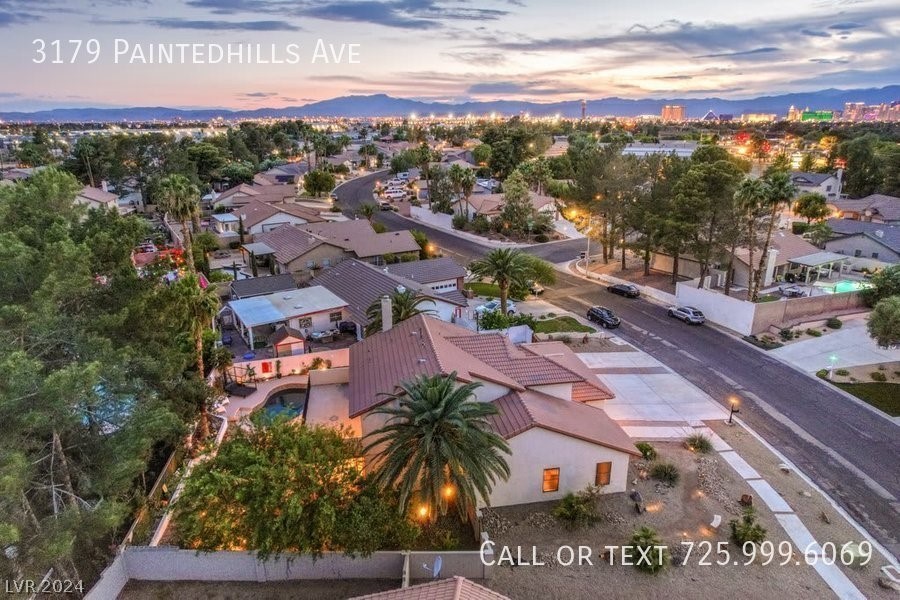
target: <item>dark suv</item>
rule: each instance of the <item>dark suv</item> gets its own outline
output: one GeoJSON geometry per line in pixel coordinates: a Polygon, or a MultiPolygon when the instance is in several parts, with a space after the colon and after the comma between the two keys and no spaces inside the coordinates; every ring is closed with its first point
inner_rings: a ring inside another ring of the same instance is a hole
{"type": "Polygon", "coordinates": [[[596,323],[605,328],[610,329],[618,327],[621,323],[620,319],[610,310],[607,308],[599,306],[591,307],[587,312],[587,319],[596,323]]]}

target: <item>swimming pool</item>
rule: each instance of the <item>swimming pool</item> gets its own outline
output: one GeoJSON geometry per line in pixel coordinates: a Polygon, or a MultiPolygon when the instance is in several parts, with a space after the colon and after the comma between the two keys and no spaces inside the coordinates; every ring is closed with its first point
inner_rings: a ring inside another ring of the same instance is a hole
{"type": "Polygon", "coordinates": [[[303,416],[305,411],[305,405],[307,392],[305,388],[289,388],[275,392],[267,399],[262,407],[262,410],[268,417],[272,418],[284,416],[290,419],[303,416]]]}
{"type": "Polygon", "coordinates": [[[844,293],[858,291],[872,287],[872,284],[868,282],[856,280],[839,280],[839,281],[832,283],[825,281],[819,281],[814,284],[815,286],[820,288],[827,293],[844,293]]]}

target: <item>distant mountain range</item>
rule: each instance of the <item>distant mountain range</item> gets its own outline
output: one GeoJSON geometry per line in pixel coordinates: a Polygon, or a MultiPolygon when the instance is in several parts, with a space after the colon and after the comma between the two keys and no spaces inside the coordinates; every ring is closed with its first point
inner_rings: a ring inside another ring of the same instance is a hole
{"type": "MultiPolygon", "coordinates": [[[[344,96],[299,106],[245,110],[211,109],[177,109],[162,107],[104,108],[76,108],[56,109],[33,112],[0,112],[0,119],[8,121],[59,122],[176,121],[204,121],[220,117],[226,119],[323,117],[330,116],[357,117],[402,116],[414,113],[421,115],[454,113],[483,115],[493,113],[509,116],[527,112],[534,116],[559,115],[574,118],[581,116],[581,101],[547,103],[507,100],[457,103],[431,103],[377,94],[344,96]]],[[[801,108],[841,110],[845,102],[861,102],[875,104],[900,100],[900,84],[879,88],[843,90],[834,89],[733,100],[714,97],[699,99],[674,98],[662,99],[629,99],[613,97],[587,101],[587,115],[592,116],[633,116],[647,114],[659,114],[665,104],[685,105],[687,118],[699,118],[711,110],[716,114],[773,113],[784,115],[791,105],[801,108]]]]}

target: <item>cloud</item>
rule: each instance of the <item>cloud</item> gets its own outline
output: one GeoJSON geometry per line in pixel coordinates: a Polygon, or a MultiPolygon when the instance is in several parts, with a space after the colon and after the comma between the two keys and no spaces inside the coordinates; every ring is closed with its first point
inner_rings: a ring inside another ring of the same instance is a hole
{"type": "Polygon", "coordinates": [[[811,62],[821,64],[848,64],[851,60],[848,58],[813,58],[808,60],[811,62]]]}
{"type": "Polygon", "coordinates": [[[215,20],[191,20],[179,18],[163,18],[142,21],[163,29],[183,29],[219,31],[301,31],[301,28],[284,21],[245,21],[239,22],[215,20]]]}
{"type": "Polygon", "coordinates": [[[529,81],[523,82],[504,81],[476,83],[467,88],[466,93],[473,95],[504,95],[535,96],[557,96],[565,94],[586,93],[592,93],[592,90],[577,88],[559,82],[543,81],[529,81]]]}
{"type": "Polygon", "coordinates": [[[761,54],[768,54],[776,52],[780,52],[780,48],[772,47],[762,47],[749,50],[730,52],[709,54],[696,56],[693,58],[728,58],[749,56],[753,56],[761,54]]]}
{"type": "Polygon", "coordinates": [[[667,76],[662,76],[653,78],[659,80],[689,80],[693,78],[692,76],[688,75],[671,75],[667,76]]]}
{"type": "Polygon", "coordinates": [[[507,60],[506,56],[502,53],[482,52],[450,51],[442,53],[442,55],[464,63],[478,65],[494,67],[506,64],[507,60]]]}
{"type": "Polygon", "coordinates": [[[829,26],[829,29],[841,31],[848,31],[865,27],[861,24],[852,22],[846,22],[844,23],[837,23],[829,26]]]}
{"type": "Polygon", "coordinates": [[[808,29],[801,29],[800,32],[803,35],[810,37],[819,37],[828,38],[832,35],[823,31],[819,31],[808,29]]]}
{"type": "Polygon", "coordinates": [[[239,94],[239,96],[249,98],[265,98],[269,97],[278,96],[278,93],[274,92],[249,92],[247,93],[239,94]]]}

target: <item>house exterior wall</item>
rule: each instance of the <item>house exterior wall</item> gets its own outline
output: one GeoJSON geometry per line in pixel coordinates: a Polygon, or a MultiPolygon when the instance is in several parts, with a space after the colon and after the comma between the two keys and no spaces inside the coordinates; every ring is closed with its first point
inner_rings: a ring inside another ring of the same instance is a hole
{"type": "Polygon", "coordinates": [[[559,500],[568,493],[577,491],[595,483],[597,462],[612,462],[610,484],[601,488],[605,494],[626,491],[629,455],[625,453],[551,431],[535,427],[508,440],[511,452],[506,458],[511,472],[510,479],[495,485],[490,497],[490,506],[504,506],[554,500],[559,500]],[[545,468],[559,468],[559,489],[555,492],[542,492],[543,472],[545,468]]]}
{"type": "Polygon", "coordinates": [[[870,264],[872,260],[882,263],[895,264],[900,262],[900,254],[864,235],[852,235],[828,241],[825,245],[825,250],[849,256],[855,259],[850,261],[852,266],[870,266],[857,259],[867,259],[870,264]]]}
{"type": "Polygon", "coordinates": [[[841,186],[836,177],[832,176],[827,179],[817,186],[811,185],[795,184],[798,192],[798,196],[805,193],[817,193],[821,194],[829,201],[837,200],[840,196],[841,186]]]}
{"type": "Polygon", "coordinates": [[[571,400],[572,396],[572,383],[564,383],[562,384],[555,384],[538,386],[534,386],[530,389],[558,398],[565,400],[571,400]]]}
{"type": "Polygon", "coordinates": [[[338,323],[346,318],[348,313],[343,309],[336,309],[333,311],[324,311],[293,318],[289,320],[289,326],[305,333],[323,331],[337,327],[338,323]],[[331,312],[341,312],[341,320],[333,322],[330,319],[331,312]],[[311,326],[301,326],[301,320],[308,318],[312,320],[311,326]]]}
{"type": "MultiPolygon", "coordinates": [[[[668,255],[659,253],[652,253],[650,268],[654,270],[661,271],[667,273],[672,273],[674,266],[674,258],[668,255]]],[[[699,277],[700,273],[700,264],[696,261],[688,257],[681,256],[679,259],[679,276],[694,278],[699,277]]]]}
{"type": "Polygon", "coordinates": [[[298,277],[305,278],[312,277],[312,272],[308,266],[309,260],[321,268],[327,268],[326,265],[333,266],[345,259],[348,255],[342,248],[328,244],[321,244],[286,264],[279,264],[282,273],[291,273],[298,277]]]}

